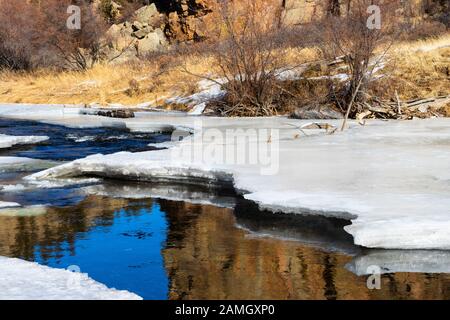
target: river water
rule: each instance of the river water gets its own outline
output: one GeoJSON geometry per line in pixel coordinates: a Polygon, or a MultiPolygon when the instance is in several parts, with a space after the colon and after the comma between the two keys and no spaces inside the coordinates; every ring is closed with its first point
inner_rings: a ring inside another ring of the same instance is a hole
{"type": "MultiPolygon", "coordinates": [[[[348,221],[318,217],[278,214],[260,210],[253,204],[225,189],[205,189],[174,185],[158,185],[109,180],[101,181],[93,185],[79,184],[64,186],[16,187],[24,184],[22,177],[40,169],[27,168],[25,172],[21,170],[0,170],[0,185],[9,189],[0,189],[0,201],[19,202],[25,208],[0,210],[0,255],[33,261],[56,268],[76,267],[94,279],[110,287],[128,290],[148,299],[450,299],[450,273],[432,273],[428,270],[430,261],[446,261],[447,252],[375,251],[354,246],[352,238],[342,228],[348,221]],[[355,265],[365,257],[389,260],[387,265],[415,268],[417,272],[397,272],[384,268],[380,289],[369,289],[367,285],[368,275],[356,276],[355,265]],[[181,200],[194,196],[202,204],[193,204],[181,200]]],[[[167,141],[170,137],[160,134],[134,133],[116,129],[74,129],[25,121],[0,120],[0,133],[14,135],[48,135],[50,141],[33,146],[25,146],[0,151],[0,156],[19,156],[51,161],[52,165],[97,153],[152,150],[147,144],[167,141]]]]}

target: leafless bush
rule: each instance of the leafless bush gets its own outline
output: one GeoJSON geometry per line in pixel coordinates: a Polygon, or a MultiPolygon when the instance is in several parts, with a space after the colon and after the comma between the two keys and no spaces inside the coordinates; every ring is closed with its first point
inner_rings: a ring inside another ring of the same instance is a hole
{"type": "Polygon", "coordinates": [[[12,1],[8,0],[0,0],[0,68],[7,68],[15,70],[29,69],[35,67],[53,67],[57,66],[75,69],[86,69],[100,59],[101,40],[106,28],[104,21],[99,17],[90,1],[86,0],[49,0],[38,2],[23,0],[12,1]],[[81,30],[69,30],[66,23],[69,16],[66,9],[73,3],[81,8],[81,30]]]}
{"type": "Polygon", "coordinates": [[[279,108],[276,102],[282,92],[282,88],[278,84],[277,75],[283,66],[283,54],[280,50],[282,46],[283,27],[279,20],[281,16],[277,11],[280,7],[274,4],[248,0],[237,5],[229,1],[219,1],[219,7],[217,21],[217,27],[212,38],[221,40],[206,46],[201,46],[202,50],[206,49],[212,58],[217,69],[214,78],[205,77],[222,85],[227,93],[223,100],[217,102],[216,108],[222,115],[233,116],[266,116],[276,114],[279,108]]]}
{"type": "Polygon", "coordinates": [[[374,70],[379,67],[392,43],[393,39],[394,14],[398,1],[390,0],[380,1],[368,0],[354,0],[346,13],[339,16],[330,15],[323,20],[322,45],[323,53],[329,58],[343,57],[347,65],[348,83],[335,94],[336,103],[346,112],[346,117],[352,116],[361,111],[367,99],[367,87],[374,75],[374,70]],[[369,9],[374,5],[381,9],[381,25],[375,26],[369,18],[372,14],[369,9]]]}
{"type": "Polygon", "coordinates": [[[26,70],[31,68],[32,64],[32,56],[36,49],[36,33],[33,24],[37,10],[27,5],[25,1],[19,0],[16,2],[4,0],[0,0],[0,69],[21,70],[26,70]]]}
{"type": "Polygon", "coordinates": [[[102,46],[106,45],[102,38],[106,30],[107,26],[105,22],[91,4],[88,0],[81,0],[75,1],[76,5],[81,9],[81,29],[67,29],[67,8],[74,1],[66,0],[47,0],[42,6],[42,10],[47,26],[45,37],[45,42],[57,49],[57,50],[69,68],[80,70],[85,70],[91,67],[100,60],[102,46]]]}

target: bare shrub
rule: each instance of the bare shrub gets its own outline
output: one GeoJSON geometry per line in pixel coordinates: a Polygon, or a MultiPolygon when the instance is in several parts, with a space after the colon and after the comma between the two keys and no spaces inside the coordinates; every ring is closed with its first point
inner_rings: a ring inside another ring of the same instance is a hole
{"type": "Polygon", "coordinates": [[[67,66],[72,69],[81,70],[85,70],[91,67],[101,59],[101,52],[102,46],[106,45],[102,38],[108,26],[88,0],[79,0],[74,3],[81,8],[81,29],[68,29],[66,23],[68,15],[66,10],[73,1],[67,0],[47,0],[42,6],[42,13],[47,24],[47,28],[45,36],[46,43],[56,48],[60,55],[65,61],[67,66]]]}
{"type": "MultiPolygon", "coordinates": [[[[216,108],[222,115],[233,116],[267,116],[279,113],[279,107],[276,102],[283,91],[278,83],[277,76],[283,66],[282,39],[284,26],[280,22],[281,14],[279,14],[280,7],[278,2],[264,2],[247,0],[238,4],[228,1],[219,1],[217,16],[217,26],[211,38],[221,40],[208,44],[197,46],[197,52],[201,51],[206,52],[210,55],[216,68],[214,78],[201,76],[215,82],[219,83],[227,92],[223,100],[216,102],[216,108]]],[[[186,72],[191,72],[187,67],[186,72]]]]}
{"type": "Polygon", "coordinates": [[[334,96],[337,104],[346,113],[346,117],[353,116],[362,110],[368,97],[367,88],[373,78],[374,72],[383,62],[386,53],[392,44],[394,37],[393,33],[394,17],[398,3],[393,0],[354,0],[346,13],[339,16],[329,16],[324,19],[322,25],[322,50],[325,56],[329,58],[343,57],[346,63],[348,79],[346,86],[339,88],[334,96]],[[379,29],[368,24],[371,13],[368,8],[375,5],[381,9],[381,24],[379,29]]]}
{"type": "Polygon", "coordinates": [[[36,67],[58,66],[72,69],[83,70],[90,67],[100,59],[100,55],[102,43],[102,37],[106,29],[106,25],[89,0],[48,0],[40,2],[32,2],[25,0],[0,0],[0,67],[16,70],[30,69],[36,67]],[[81,30],[68,30],[66,23],[69,16],[66,9],[73,3],[81,8],[81,30]]]}
{"type": "Polygon", "coordinates": [[[32,64],[32,58],[33,54],[37,49],[36,43],[37,37],[36,31],[34,27],[34,21],[38,12],[35,8],[30,6],[23,0],[14,1],[0,0],[0,69],[21,70],[27,70],[31,68],[32,64]]]}
{"type": "Polygon", "coordinates": [[[126,90],[126,94],[130,97],[132,97],[140,94],[141,92],[141,90],[139,82],[135,79],[131,79],[128,84],[129,84],[129,88],[126,90]]]}

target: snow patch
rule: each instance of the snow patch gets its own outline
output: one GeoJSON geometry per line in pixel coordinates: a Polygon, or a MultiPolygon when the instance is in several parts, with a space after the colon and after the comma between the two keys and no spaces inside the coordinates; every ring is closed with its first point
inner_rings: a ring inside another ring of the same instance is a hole
{"type": "Polygon", "coordinates": [[[45,136],[12,136],[8,135],[0,134],[0,149],[5,148],[10,148],[16,145],[35,144],[45,141],[49,139],[49,137],[45,136]]]}
{"type": "Polygon", "coordinates": [[[20,207],[20,204],[13,202],[6,202],[0,201],[0,209],[7,208],[16,207],[20,207]]]}
{"type": "Polygon", "coordinates": [[[108,288],[104,285],[89,278],[87,274],[75,273],[68,270],[52,268],[35,263],[13,258],[0,257],[0,273],[2,277],[0,284],[0,299],[11,300],[142,300],[137,295],[127,291],[108,288]]]}

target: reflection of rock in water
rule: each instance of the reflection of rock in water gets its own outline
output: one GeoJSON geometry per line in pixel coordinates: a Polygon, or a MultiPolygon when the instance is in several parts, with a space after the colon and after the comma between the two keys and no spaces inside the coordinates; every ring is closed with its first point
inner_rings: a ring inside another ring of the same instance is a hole
{"type": "Polygon", "coordinates": [[[354,245],[352,236],[345,232],[343,227],[351,223],[346,220],[334,218],[328,218],[316,215],[308,215],[273,213],[269,211],[260,211],[257,205],[248,201],[239,201],[235,209],[235,213],[237,225],[247,230],[256,236],[267,236],[287,240],[295,240],[327,250],[343,252],[352,255],[359,252],[360,248],[354,245]]]}
{"type": "Polygon", "coordinates": [[[151,206],[151,200],[146,200],[144,204],[140,200],[134,207],[132,201],[121,199],[113,199],[96,196],[89,196],[78,204],[74,206],[63,208],[48,208],[45,215],[32,217],[4,216],[0,216],[0,255],[11,257],[17,257],[28,260],[35,260],[35,254],[40,255],[44,261],[51,258],[57,258],[63,250],[67,250],[73,254],[75,249],[75,241],[81,234],[89,231],[92,226],[109,226],[114,222],[115,212],[127,206],[127,214],[138,213],[141,208],[151,206]],[[67,247],[62,247],[64,242],[67,247]]]}
{"type": "MultiPolygon", "coordinates": [[[[369,290],[366,286],[366,277],[359,277],[344,268],[353,257],[336,252],[328,252],[293,241],[286,241],[268,238],[249,237],[247,231],[236,227],[236,219],[232,210],[205,206],[194,205],[180,202],[160,201],[161,207],[166,213],[169,221],[168,242],[163,252],[165,264],[170,280],[170,289],[169,298],[174,299],[361,299],[438,299],[450,298],[447,275],[435,275],[402,273],[383,276],[381,290],[369,290]]],[[[254,220],[259,218],[255,213],[254,220]]],[[[283,228],[276,231],[281,233],[283,228]]]]}

